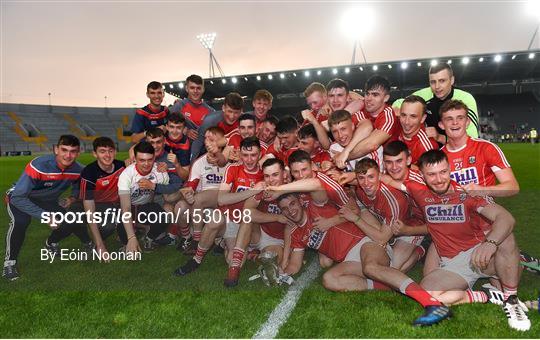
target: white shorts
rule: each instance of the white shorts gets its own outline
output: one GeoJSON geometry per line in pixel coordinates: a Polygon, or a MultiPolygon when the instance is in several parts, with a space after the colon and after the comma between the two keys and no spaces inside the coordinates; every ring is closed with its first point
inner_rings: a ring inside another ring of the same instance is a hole
{"type": "Polygon", "coordinates": [[[282,239],[275,238],[269,235],[261,228],[261,234],[258,249],[262,251],[265,248],[269,246],[278,246],[283,247],[284,245],[284,240],[282,239]]]}
{"type": "Polygon", "coordinates": [[[416,246],[420,246],[424,238],[424,236],[400,236],[396,238],[395,237],[395,241],[399,241],[397,240],[404,242],[409,243],[416,246]]]}
{"type": "Polygon", "coordinates": [[[239,227],[240,225],[231,221],[228,221],[226,224],[226,228],[225,232],[223,236],[224,239],[232,238],[236,238],[239,230],[239,227]]]}
{"type": "Polygon", "coordinates": [[[481,278],[486,278],[491,277],[491,275],[487,275],[472,266],[471,262],[472,252],[481,244],[479,244],[471,248],[461,252],[452,258],[442,257],[440,261],[439,268],[445,270],[452,272],[462,277],[466,281],[470,288],[472,288],[477,280],[481,278]]]}
{"type": "MultiPolygon", "coordinates": [[[[350,249],[345,258],[342,262],[361,262],[360,252],[363,245],[369,242],[371,242],[375,243],[372,239],[367,236],[366,236],[360,240],[357,244],[350,249]]],[[[393,255],[393,251],[391,247],[388,244],[385,246],[385,250],[390,259],[390,261],[392,261],[393,255]]]]}

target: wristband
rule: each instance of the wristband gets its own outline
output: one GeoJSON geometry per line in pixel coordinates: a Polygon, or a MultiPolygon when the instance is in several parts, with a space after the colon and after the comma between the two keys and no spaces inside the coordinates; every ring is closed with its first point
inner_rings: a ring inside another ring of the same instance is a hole
{"type": "Polygon", "coordinates": [[[133,234],[129,237],[128,237],[127,241],[129,241],[131,239],[136,237],[136,234],[135,233],[133,234]]]}
{"type": "Polygon", "coordinates": [[[358,216],[358,217],[354,223],[357,224],[360,222],[361,218],[361,216],[358,216]]]}
{"type": "Polygon", "coordinates": [[[491,239],[487,239],[483,242],[488,243],[490,243],[495,245],[498,249],[499,243],[496,241],[491,239]]]}

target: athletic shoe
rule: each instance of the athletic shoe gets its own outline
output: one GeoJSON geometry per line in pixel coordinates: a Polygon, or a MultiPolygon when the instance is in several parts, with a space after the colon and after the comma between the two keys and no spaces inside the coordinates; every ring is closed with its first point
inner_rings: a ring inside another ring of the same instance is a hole
{"type": "Polygon", "coordinates": [[[194,260],[195,259],[190,259],[186,264],[176,269],[173,275],[178,276],[184,276],[196,270],[196,269],[201,265],[194,260]]]}
{"type": "Polygon", "coordinates": [[[60,255],[61,251],[60,247],[58,243],[49,243],[48,238],[45,243],[45,247],[49,252],[50,253],[56,255],[54,256],[60,255]]]}
{"type": "Polygon", "coordinates": [[[199,242],[194,240],[192,240],[187,247],[183,252],[184,255],[195,255],[198,245],[199,242]]]}
{"type": "MultiPolygon", "coordinates": [[[[505,302],[504,295],[504,293],[489,283],[485,283],[487,284],[482,285],[482,291],[484,291],[488,296],[489,302],[500,306],[503,306],[505,302]]],[[[529,310],[527,306],[523,302],[518,299],[518,303],[519,303],[521,308],[526,312],[530,311],[529,310]]]]}
{"type": "Polygon", "coordinates": [[[174,246],[176,243],[176,239],[171,237],[169,234],[166,234],[166,235],[154,241],[157,245],[164,246],[174,246]]]}
{"type": "Polygon", "coordinates": [[[442,305],[433,305],[424,307],[424,314],[423,314],[413,322],[413,326],[431,326],[451,317],[452,313],[449,307],[442,305]]]}
{"type": "MultiPolygon", "coordinates": [[[[540,267],[540,259],[534,257],[522,251],[520,253],[520,261],[537,267],[540,267]]],[[[540,271],[534,268],[532,268],[528,266],[524,266],[526,270],[540,275],[540,271]]]]}
{"type": "Polygon", "coordinates": [[[227,277],[224,281],[224,283],[225,287],[230,288],[237,286],[239,281],[240,267],[238,267],[232,266],[234,267],[229,267],[227,277]]]}
{"type": "Polygon", "coordinates": [[[503,308],[504,311],[508,320],[508,323],[510,327],[516,330],[522,331],[526,331],[530,329],[531,323],[521,305],[516,295],[511,295],[505,302],[503,308]]]}
{"type": "Polygon", "coordinates": [[[192,238],[191,236],[187,238],[181,237],[180,240],[177,245],[177,250],[183,252],[189,247],[192,242],[192,238]]]}
{"type": "Polygon", "coordinates": [[[11,265],[8,265],[3,267],[3,270],[2,277],[9,281],[13,281],[17,280],[20,276],[17,268],[15,264],[11,265]]]}
{"type": "Polygon", "coordinates": [[[143,239],[143,250],[146,252],[150,252],[156,249],[156,245],[153,239],[152,239],[147,236],[146,235],[143,239]]]}

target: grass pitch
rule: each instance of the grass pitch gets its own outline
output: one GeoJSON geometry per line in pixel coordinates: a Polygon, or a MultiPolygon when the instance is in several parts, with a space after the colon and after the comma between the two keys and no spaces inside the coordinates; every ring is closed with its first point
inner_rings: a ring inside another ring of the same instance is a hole
{"type": "MultiPolygon", "coordinates": [[[[34,221],[29,228],[19,259],[20,279],[14,282],[0,281],[0,320],[1,338],[93,338],[172,337],[195,338],[203,337],[236,338],[252,337],[285,294],[287,287],[267,289],[260,280],[248,282],[247,278],[256,271],[256,266],[250,262],[243,270],[239,287],[231,290],[223,288],[223,282],[227,270],[222,257],[208,255],[198,271],[184,278],[172,277],[173,270],[188,259],[171,247],[143,254],[142,261],[109,263],[69,261],[49,263],[40,261],[40,249],[49,233],[48,228],[34,221]]],[[[427,337],[460,338],[492,337],[511,338],[521,337],[540,338],[540,313],[529,312],[532,325],[531,331],[523,333],[510,330],[500,307],[493,305],[465,305],[453,307],[454,318],[434,327],[422,329],[414,328],[409,324],[422,312],[420,305],[394,292],[334,293],[323,289],[319,276],[303,293],[298,304],[285,324],[281,327],[278,337],[289,338],[312,338],[389,337],[408,338],[427,337]]],[[[540,183],[537,178],[540,168],[540,147],[527,144],[503,144],[502,148],[513,167],[522,190],[517,197],[497,200],[513,213],[517,220],[515,232],[520,248],[536,256],[540,255],[540,230],[537,226],[536,212],[540,207],[540,183]]],[[[0,158],[0,190],[5,191],[16,180],[31,157],[0,158]]],[[[524,271],[519,294],[522,300],[537,299],[540,288],[540,276],[524,271]]],[[[4,238],[9,220],[6,211],[3,207],[0,211],[0,233],[4,238]]],[[[79,248],[79,240],[71,237],[61,243],[63,248],[79,248]]],[[[107,242],[109,250],[115,250],[120,245],[111,237],[107,242]]],[[[80,156],[81,163],[87,164],[93,160],[90,154],[80,156]]],[[[416,266],[410,275],[415,279],[420,279],[420,267],[416,266]]],[[[0,247],[2,254],[5,246],[2,240],[0,247]]]]}

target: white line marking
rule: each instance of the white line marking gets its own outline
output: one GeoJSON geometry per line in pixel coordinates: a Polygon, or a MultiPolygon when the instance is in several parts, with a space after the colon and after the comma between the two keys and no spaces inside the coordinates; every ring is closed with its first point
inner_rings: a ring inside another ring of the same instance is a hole
{"type": "Polygon", "coordinates": [[[265,323],[264,323],[253,337],[253,339],[272,339],[276,337],[280,328],[287,320],[297,303],[304,289],[311,284],[311,282],[318,276],[320,269],[318,258],[316,255],[313,259],[305,271],[293,285],[289,289],[286,295],[282,299],[280,303],[272,312],[265,323]]]}

